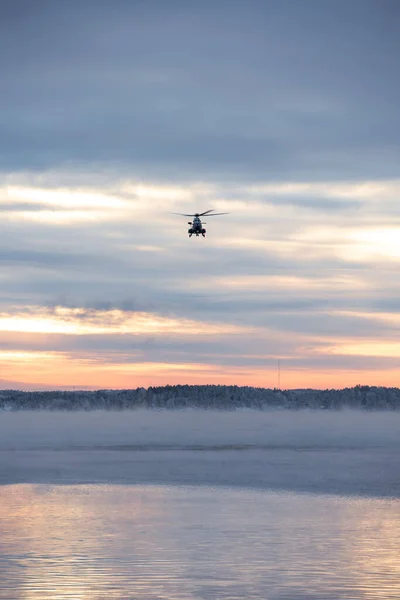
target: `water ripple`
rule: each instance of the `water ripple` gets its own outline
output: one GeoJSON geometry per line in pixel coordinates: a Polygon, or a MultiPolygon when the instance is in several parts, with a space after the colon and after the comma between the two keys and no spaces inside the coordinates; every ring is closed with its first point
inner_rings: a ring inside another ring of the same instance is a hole
{"type": "Polygon", "coordinates": [[[11,485],[0,488],[1,519],[0,524],[0,599],[5,600],[99,600],[103,599],[168,600],[244,599],[289,600],[396,600],[400,597],[400,555],[399,500],[385,500],[219,488],[191,487],[93,485],[69,486],[38,485],[11,485]]]}

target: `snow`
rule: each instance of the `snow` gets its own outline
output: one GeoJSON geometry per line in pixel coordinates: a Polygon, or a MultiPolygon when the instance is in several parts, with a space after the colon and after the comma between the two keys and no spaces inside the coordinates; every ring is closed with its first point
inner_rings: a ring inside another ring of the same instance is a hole
{"type": "Polygon", "coordinates": [[[178,410],[186,409],[251,410],[292,409],[325,409],[360,408],[366,410],[400,410],[400,389],[394,388],[359,386],[337,390],[286,390],[231,386],[204,385],[200,386],[178,385],[123,390],[69,391],[46,391],[24,392],[16,390],[3,390],[0,396],[0,411],[15,410],[119,410],[144,408],[178,410]]]}

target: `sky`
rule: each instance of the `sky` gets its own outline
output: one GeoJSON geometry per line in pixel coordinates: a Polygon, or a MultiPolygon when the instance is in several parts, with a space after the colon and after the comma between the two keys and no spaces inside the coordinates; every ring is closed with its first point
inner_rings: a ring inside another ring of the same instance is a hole
{"type": "Polygon", "coordinates": [[[0,210],[0,388],[65,389],[132,388],[171,384],[222,384],[293,388],[341,388],[356,384],[399,386],[400,348],[400,84],[397,71],[400,51],[400,7],[397,0],[168,0],[71,0],[62,3],[51,0],[4,0],[0,8],[0,210]],[[206,219],[207,237],[187,237],[187,218],[172,214],[202,212],[211,209],[230,214],[206,219]]]}

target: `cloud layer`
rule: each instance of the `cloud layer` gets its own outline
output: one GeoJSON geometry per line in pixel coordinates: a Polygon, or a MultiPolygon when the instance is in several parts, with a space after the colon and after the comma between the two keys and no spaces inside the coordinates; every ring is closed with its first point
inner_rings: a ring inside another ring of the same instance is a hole
{"type": "Polygon", "coordinates": [[[3,366],[2,379],[24,387],[53,386],[133,387],[155,383],[240,383],[276,386],[277,360],[281,359],[284,386],[333,387],[358,383],[394,385],[400,352],[398,263],[400,255],[399,160],[398,5],[392,1],[316,2],[204,2],[195,7],[182,2],[119,2],[115,7],[106,2],[28,3],[21,0],[3,6],[0,61],[6,87],[0,119],[0,189],[1,235],[0,356],[3,366]],[[170,214],[211,209],[231,214],[207,221],[207,239],[187,238],[187,219],[170,214]]]}

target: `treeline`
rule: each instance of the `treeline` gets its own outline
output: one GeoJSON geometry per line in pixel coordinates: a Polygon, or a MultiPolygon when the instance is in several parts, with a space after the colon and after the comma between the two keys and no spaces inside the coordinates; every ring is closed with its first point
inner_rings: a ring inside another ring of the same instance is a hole
{"type": "Polygon", "coordinates": [[[250,409],[256,410],[283,409],[297,410],[304,409],[322,409],[338,410],[346,408],[369,410],[400,410],[400,389],[394,388],[363,386],[359,385],[353,388],[321,390],[308,389],[294,390],[286,390],[217,385],[182,385],[168,386],[119,390],[75,391],[32,391],[4,390],[0,391],[0,411],[41,410],[62,410],[66,411],[86,410],[167,409],[173,410],[186,409],[231,410],[250,409]]]}

